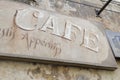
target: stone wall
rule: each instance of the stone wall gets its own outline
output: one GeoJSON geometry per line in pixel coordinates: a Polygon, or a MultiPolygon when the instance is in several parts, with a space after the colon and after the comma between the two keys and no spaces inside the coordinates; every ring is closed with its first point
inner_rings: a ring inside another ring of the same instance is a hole
{"type": "MultiPolygon", "coordinates": [[[[116,59],[116,60],[118,64],[118,69],[117,69],[114,71],[100,70],[90,69],[78,67],[59,66],[51,65],[47,65],[36,63],[19,62],[11,61],[0,61],[0,80],[119,80],[120,78],[119,73],[120,75],[120,60],[118,59],[116,59]]],[[[13,1],[18,1],[29,4],[29,5],[42,9],[48,10],[62,14],[75,17],[79,17],[87,19],[93,21],[94,23],[99,22],[103,24],[101,25],[108,29],[109,29],[113,31],[119,31],[120,33],[120,4],[112,2],[107,8],[101,15],[101,17],[96,17],[95,10],[95,9],[99,10],[104,4],[106,0],[67,0],[68,1],[64,0],[15,0],[13,1]]],[[[102,26],[100,25],[98,25],[98,26],[102,26]]]]}

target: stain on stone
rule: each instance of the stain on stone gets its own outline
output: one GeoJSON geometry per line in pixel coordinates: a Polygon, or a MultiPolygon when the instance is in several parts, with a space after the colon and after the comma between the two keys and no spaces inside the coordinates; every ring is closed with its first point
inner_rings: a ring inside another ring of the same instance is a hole
{"type": "Polygon", "coordinates": [[[40,67],[37,67],[33,69],[28,69],[27,73],[30,77],[32,79],[38,76],[41,72],[41,71],[40,67]]]}
{"type": "Polygon", "coordinates": [[[79,75],[81,76],[78,76],[76,80],[91,80],[89,78],[84,75],[79,75]]]}
{"type": "Polygon", "coordinates": [[[72,9],[70,11],[70,16],[72,16],[79,17],[80,15],[79,11],[80,9],[80,4],[75,3],[71,2],[68,2],[68,4],[72,9]]]}
{"type": "Polygon", "coordinates": [[[35,74],[39,74],[41,72],[40,67],[35,68],[37,69],[32,70],[32,73],[35,74]]]}
{"type": "Polygon", "coordinates": [[[91,80],[93,80],[94,77],[94,80],[102,80],[101,77],[101,76],[97,71],[97,70],[90,69],[88,70],[92,75],[91,80]]]}
{"type": "Polygon", "coordinates": [[[63,72],[64,75],[66,79],[67,79],[71,80],[71,76],[69,74],[69,68],[68,67],[64,67],[63,72]]]}
{"type": "Polygon", "coordinates": [[[97,74],[98,78],[97,80],[102,80],[101,75],[97,73],[96,76],[97,74]]]}
{"type": "Polygon", "coordinates": [[[35,0],[14,0],[12,1],[17,1],[25,3],[30,4],[30,2],[35,2],[35,0]]]}
{"type": "Polygon", "coordinates": [[[65,1],[66,0],[55,0],[55,7],[61,9],[64,7],[65,1]]]}
{"type": "Polygon", "coordinates": [[[51,74],[53,78],[57,78],[59,74],[58,73],[59,69],[58,71],[58,66],[52,66],[51,69],[52,73],[51,74]]]}
{"type": "Polygon", "coordinates": [[[88,6],[82,5],[80,5],[80,11],[79,9],[80,17],[86,18],[91,17],[96,17],[95,8],[93,8],[88,6]]]}

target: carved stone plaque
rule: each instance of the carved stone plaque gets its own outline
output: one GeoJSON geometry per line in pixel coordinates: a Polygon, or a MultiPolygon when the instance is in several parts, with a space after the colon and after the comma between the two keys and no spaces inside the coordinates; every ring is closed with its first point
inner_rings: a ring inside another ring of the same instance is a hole
{"type": "Polygon", "coordinates": [[[51,12],[37,9],[24,4],[13,2],[4,1],[0,1],[0,53],[1,59],[7,59],[20,60],[38,62],[46,63],[50,63],[59,65],[59,64],[75,66],[91,67],[94,68],[108,69],[112,70],[116,68],[116,62],[110,48],[105,35],[104,31],[105,30],[100,27],[95,26],[92,22],[83,19],[71,17],[66,16],[51,12]]]}
{"type": "Polygon", "coordinates": [[[113,51],[115,55],[115,57],[120,58],[120,32],[113,32],[109,30],[106,30],[106,34],[109,42],[113,51]]]}

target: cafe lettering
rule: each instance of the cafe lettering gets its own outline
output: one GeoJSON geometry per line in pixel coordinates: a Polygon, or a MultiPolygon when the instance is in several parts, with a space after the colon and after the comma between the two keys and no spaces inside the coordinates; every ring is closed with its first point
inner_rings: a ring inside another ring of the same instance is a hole
{"type": "MultiPolygon", "coordinates": [[[[81,39],[79,43],[79,45],[83,46],[81,45],[83,45],[87,48],[93,51],[98,52],[99,47],[98,44],[99,38],[98,40],[98,35],[91,32],[91,33],[83,28],[83,30],[81,27],[74,23],[68,20],[65,20],[64,18],[61,20],[65,22],[63,22],[64,26],[64,30],[62,31],[60,31],[61,26],[59,25],[60,23],[60,19],[62,18],[58,17],[54,16],[55,15],[50,15],[46,14],[46,15],[38,10],[32,9],[33,8],[30,8],[26,9],[18,11],[17,12],[15,20],[15,22],[17,26],[18,27],[24,30],[29,31],[38,30],[42,31],[47,32],[47,29],[49,29],[53,31],[49,34],[53,35],[63,38],[67,40],[73,41],[72,40],[71,35],[74,34],[74,37],[78,39],[81,39]],[[31,19],[32,19],[34,18],[36,18],[36,21],[33,25],[31,21],[31,19]],[[73,28],[75,28],[78,30],[79,36],[74,30],[73,32],[73,28]],[[26,20],[26,19],[29,14],[30,16],[28,17],[32,18],[30,19],[28,20],[26,20]],[[42,23],[40,22],[43,21],[42,23]],[[91,34],[86,34],[89,33],[91,34]],[[92,45],[93,43],[93,47],[92,45]],[[27,25],[24,25],[25,24],[27,25]]],[[[75,40],[74,41],[75,43],[75,40]]]]}

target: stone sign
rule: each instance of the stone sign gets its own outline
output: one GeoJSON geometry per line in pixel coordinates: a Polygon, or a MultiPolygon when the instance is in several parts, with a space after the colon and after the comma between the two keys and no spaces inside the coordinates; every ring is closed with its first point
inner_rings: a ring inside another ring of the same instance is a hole
{"type": "Polygon", "coordinates": [[[106,30],[106,34],[109,42],[113,51],[115,55],[115,57],[120,58],[120,32],[113,32],[109,30],[106,30]]]}
{"type": "Polygon", "coordinates": [[[110,69],[112,70],[116,68],[116,62],[110,48],[105,35],[104,30],[102,27],[98,27],[96,26],[91,22],[90,21],[78,18],[71,17],[47,11],[37,9],[21,3],[5,1],[0,1],[0,53],[1,59],[10,59],[17,60],[32,61],[37,62],[57,64],[57,65],[61,64],[75,66],[80,66],[105,69],[110,69]]]}

